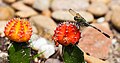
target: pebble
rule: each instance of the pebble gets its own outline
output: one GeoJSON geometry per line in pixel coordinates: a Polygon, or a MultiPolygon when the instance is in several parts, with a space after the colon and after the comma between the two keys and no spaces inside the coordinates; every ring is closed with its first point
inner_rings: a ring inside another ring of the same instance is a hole
{"type": "Polygon", "coordinates": [[[71,8],[71,9],[78,10],[78,11],[81,10],[86,10],[88,8],[89,4],[90,3],[86,0],[76,0],[78,1],[71,0],[67,1],[69,0],[53,0],[51,4],[52,11],[53,9],[54,11],[57,10],[67,10],[71,8]]]}
{"type": "Polygon", "coordinates": [[[24,3],[32,6],[35,0],[23,0],[24,3]]]}
{"type": "Polygon", "coordinates": [[[120,34],[117,30],[116,32],[116,29],[114,29],[113,32],[116,38],[118,43],[120,42],[120,34]]]}
{"type": "Polygon", "coordinates": [[[120,31],[120,10],[114,10],[112,14],[111,21],[114,27],[119,31],[120,31]]]}
{"type": "Polygon", "coordinates": [[[96,22],[101,23],[105,21],[105,18],[103,17],[101,17],[96,20],[98,21],[96,22]]]}
{"type": "Polygon", "coordinates": [[[34,8],[41,11],[42,10],[43,11],[44,10],[48,10],[49,9],[51,0],[35,0],[35,2],[33,4],[33,8],[34,8]]]}
{"type": "Polygon", "coordinates": [[[60,44],[59,43],[58,50],[60,53],[61,56],[63,54],[62,51],[63,46],[60,44]]]}
{"type": "Polygon", "coordinates": [[[42,10],[42,15],[46,16],[47,17],[51,17],[51,11],[49,10],[44,10],[43,12],[42,10]]]}
{"type": "Polygon", "coordinates": [[[8,59],[7,56],[8,58],[8,53],[4,52],[0,52],[0,63],[8,63],[8,59]]]}
{"type": "Polygon", "coordinates": [[[8,3],[12,3],[16,1],[17,0],[4,0],[4,2],[8,3]]]}
{"type": "Polygon", "coordinates": [[[6,25],[7,21],[0,21],[0,36],[3,37],[5,36],[4,31],[4,29],[6,25]]]}
{"type": "Polygon", "coordinates": [[[116,44],[117,40],[118,39],[112,39],[112,44],[116,44]]]}
{"type": "MultiPolygon", "coordinates": [[[[52,17],[57,20],[64,21],[71,20],[69,21],[74,21],[74,17],[71,13],[70,15],[70,12],[66,11],[58,10],[60,11],[55,11],[52,13],[52,17]]],[[[79,14],[84,18],[85,18],[86,21],[89,22],[93,21],[94,19],[93,15],[91,13],[84,11],[79,11],[79,14]]]]}
{"type": "Polygon", "coordinates": [[[2,52],[0,52],[0,57],[5,58],[9,57],[8,56],[8,53],[2,52]]]}
{"type": "Polygon", "coordinates": [[[109,4],[109,6],[111,10],[115,10],[120,9],[120,8],[119,4],[113,3],[115,4],[109,4]]]}
{"type": "Polygon", "coordinates": [[[7,6],[0,6],[0,20],[7,20],[11,18],[13,18],[13,17],[15,13],[13,9],[11,7],[7,6]]]}
{"type": "Polygon", "coordinates": [[[3,2],[4,1],[0,0],[0,4],[3,3],[3,2]]]}
{"type": "Polygon", "coordinates": [[[107,4],[111,2],[111,0],[91,0],[89,1],[93,3],[96,2],[101,2],[107,4]]]}
{"type": "Polygon", "coordinates": [[[34,61],[35,62],[37,63],[38,62],[38,58],[35,58],[34,61]]]}
{"type": "Polygon", "coordinates": [[[32,49],[37,50],[38,50],[38,54],[42,52],[44,53],[39,56],[42,58],[49,58],[53,53],[54,55],[55,51],[54,42],[51,42],[46,39],[42,37],[38,38],[37,40],[31,41],[31,44],[30,44],[32,48],[32,49]]]}
{"type": "Polygon", "coordinates": [[[100,16],[104,15],[108,12],[108,8],[106,4],[98,2],[94,2],[96,3],[92,3],[88,8],[88,11],[92,13],[92,14],[96,16],[100,16]]]}
{"type": "Polygon", "coordinates": [[[38,39],[31,42],[31,45],[32,49],[37,50],[39,50],[40,47],[47,44],[49,42],[44,38],[41,37],[39,38],[38,39]]]}
{"type": "Polygon", "coordinates": [[[49,59],[48,59],[44,62],[47,63],[61,63],[60,60],[51,58],[49,59]]]}
{"type": "Polygon", "coordinates": [[[14,14],[17,16],[22,17],[28,17],[33,16],[39,14],[37,12],[30,7],[25,5],[23,2],[24,1],[20,1],[13,3],[12,6],[14,8],[17,10],[20,10],[14,14]]]}
{"type": "Polygon", "coordinates": [[[111,10],[120,9],[120,0],[111,0],[111,1],[108,6],[109,6],[111,10]]]}
{"type": "Polygon", "coordinates": [[[21,11],[24,11],[31,10],[31,8],[27,6],[22,2],[24,1],[18,1],[14,3],[11,5],[14,9],[21,11]]]}
{"type": "Polygon", "coordinates": [[[120,51],[117,51],[118,47],[119,49],[120,44],[119,44],[116,42],[113,46],[112,44],[111,51],[109,54],[109,58],[107,59],[109,62],[110,63],[120,63],[120,62],[116,60],[120,58],[120,51]],[[116,53],[117,53],[117,54],[116,55],[116,53]]]}
{"type": "MultiPolygon", "coordinates": [[[[94,29],[95,28],[88,27],[83,30],[81,35],[82,37],[79,42],[78,44],[81,49],[87,53],[88,53],[92,56],[96,57],[97,58],[105,59],[108,58],[108,54],[110,49],[110,47],[112,44],[112,39],[109,38],[108,38],[101,33],[94,29]]],[[[105,22],[100,24],[95,23],[91,25],[95,26],[109,35],[110,35],[111,38],[113,37],[113,35],[110,29],[109,30],[109,26],[108,23],[105,22]]]]}
{"type": "Polygon", "coordinates": [[[42,35],[43,37],[51,41],[52,41],[52,37],[51,39],[52,35],[49,33],[44,33],[44,35],[42,35]]]}
{"type": "Polygon", "coordinates": [[[54,31],[57,26],[55,22],[50,18],[45,16],[39,15],[31,17],[29,21],[32,23],[35,23],[38,29],[38,30],[42,28],[40,27],[44,28],[44,31],[51,34],[52,36],[54,33],[54,31]]]}
{"type": "Polygon", "coordinates": [[[43,52],[43,54],[39,56],[42,58],[48,58],[55,53],[55,49],[54,45],[44,45],[40,47],[38,51],[38,55],[40,52],[43,52]]]}
{"type": "Polygon", "coordinates": [[[33,33],[32,34],[32,35],[29,41],[30,43],[34,41],[38,40],[39,36],[37,34],[33,33]]]}
{"type": "Polygon", "coordinates": [[[37,28],[35,28],[37,27],[33,25],[32,27],[33,33],[36,33],[37,35],[38,31],[37,28]]]}
{"type": "Polygon", "coordinates": [[[36,11],[32,10],[29,10],[25,11],[19,11],[15,13],[15,15],[21,17],[25,18],[37,15],[38,13],[36,11]]]}
{"type": "Polygon", "coordinates": [[[112,12],[113,11],[108,11],[106,15],[105,16],[105,21],[109,22],[111,20],[112,12]]]}
{"type": "Polygon", "coordinates": [[[57,20],[64,21],[64,20],[68,21],[66,20],[74,21],[74,16],[67,11],[57,10],[59,11],[55,11],[52,13],[52,17],[57,20]]]}

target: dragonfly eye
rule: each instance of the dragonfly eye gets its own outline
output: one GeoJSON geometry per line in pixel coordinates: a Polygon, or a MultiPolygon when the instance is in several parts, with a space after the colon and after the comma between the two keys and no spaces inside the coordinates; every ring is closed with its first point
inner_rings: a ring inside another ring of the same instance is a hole
{"type": "Polygon", "coordinates": [[[84,19],[77,16],[76,17],[75,15],[74,20],[78,22],[83,22],[84,19]]]}
{"type": "Polygon", "coordinates": [[[74,19],[76,21],[78,21],[80,18],[77,16],[75,16],[74,19]]]}

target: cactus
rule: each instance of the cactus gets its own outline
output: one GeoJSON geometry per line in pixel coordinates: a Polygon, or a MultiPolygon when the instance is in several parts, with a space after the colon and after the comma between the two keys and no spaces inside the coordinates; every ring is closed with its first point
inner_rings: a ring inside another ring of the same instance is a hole
{"type": "Polygon", "coordinates": [[[81,48],[79,48],[75,45],[71,45],[67,46],[64,46],[63,49],[63,57],[64,63],[85,63],[84,58],[84,53],[79,49],[81,48]]]}
{"type": "Polygon", "coordinates": [[[9,62],[12,63],[30,63],[30,53],[31,51],[29,47],[28,46],[28,41],[30,38],[32,34],[32,29],[30,25],[29,21],[28,21],[25,19],[13,18],[15,19],[8,20],[10,21],[6,24],[5,31],[4,32],[6,37],[11,40],[12,44],[8,50],[9,56],[9,62]]]}
{"type": "Polygon", "coordinates": [[[53,36],[53,39],[57,45],[58,47],[59,42],[62,46],[63,44],[63,57],[64,63],[85,63],[83,53],[80,49],[80,47],[79,49],[76,45],[78,42],[80,38],[80,32],[76,25],[74,24],[76,23],[65,22],[60,24],[58,24],[60,25],[56,28],[55,33],[53,36]]]}
{"type": "Polygon", "coordinates": [[[31,49],[28,47],[27,46],[28,44],[24,42],[25,43],[19,43],[13,42],[13,43],[9,49],[8,51],[9,55],[8,59],[9,57],[9,63],[30,63],[30,59],[31,59],[30,55],[31,49]]]}
{"type": "Polygon", "coordinates": [[[8,23],[6,24],[5,31],[4,32],[6,37],[7,37],[11,40],[15,42],[27,42],[30,38],[32,34],[32,29],[30,25],[29,21],[25,20],[27,19],[13,18],[15,19],[10,19],[8,23]]]}
{"type": "Polygon", "coordinates": [[[73,45],[77,43],[80,38],[80,32],[78,28],[76,27],[75,23],[67,22],[66,22],[59,24],[59,25],[54,32],[56,33],[53,35],[53,39],[55,42],[57,46],[59,43],[65,46],[70,45],[68,44],[73,44],[73,45]]]}

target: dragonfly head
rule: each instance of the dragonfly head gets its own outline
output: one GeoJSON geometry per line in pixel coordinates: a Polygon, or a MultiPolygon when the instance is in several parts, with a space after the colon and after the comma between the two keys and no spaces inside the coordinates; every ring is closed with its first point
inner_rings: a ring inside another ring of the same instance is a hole
{"type": "Polygon", "coordinates": [[[80,20],[81,19],[77,16],[75,16],[74,19],[76,21],[80,20]]]}
{"type": "Polygon", "coordinates": [[[83,18],[76,16],[74,18],[75,21],[79,22],[79,23],[84,21],[84,18],[83,18]]]}

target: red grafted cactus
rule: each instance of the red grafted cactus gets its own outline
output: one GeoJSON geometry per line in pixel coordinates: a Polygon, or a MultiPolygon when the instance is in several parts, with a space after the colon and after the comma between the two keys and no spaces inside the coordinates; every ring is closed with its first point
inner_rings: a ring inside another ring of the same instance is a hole
{"type": "Polygon", "coordinates": [[[59,43],[65,46],[70,45],[68,44],[73,44],[73,45],[77,43],[79,41],[80,37],[80,35],[81,35],[79,30],[76,26],[76,25],[73,24],[75,23],[66,22],[59,24],[55,31],[54,32],[53,39],[55,42],[57,47],[59,43]]]}
{"type": "Polygon", "coordinates": [[[6,37],[7,37],[11,40],[17,42],[27,42],[30,38],[32,34],[32,29],[29,21],[28,21],[25,19],[16,18],[9,20],[9,21],[6,25],[4,32],[6,37]]]}

